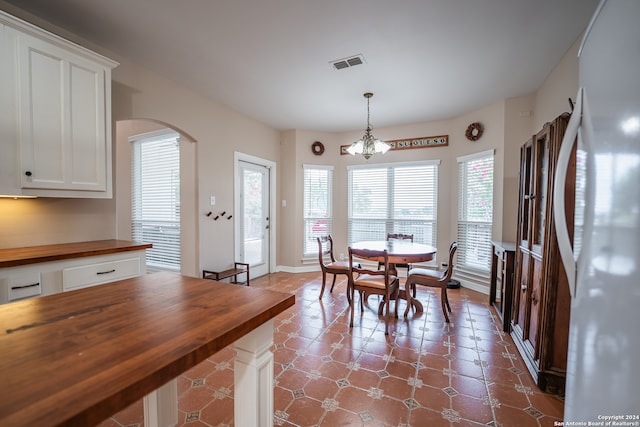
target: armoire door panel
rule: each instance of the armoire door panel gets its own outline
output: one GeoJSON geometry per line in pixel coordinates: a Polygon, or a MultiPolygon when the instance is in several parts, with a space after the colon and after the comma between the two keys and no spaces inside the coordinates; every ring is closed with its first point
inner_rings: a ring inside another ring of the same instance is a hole
{"type": "Polygon", "coordinates": [[[529,301],[530,303],[529,294],[529,264],[530,256],[523,253],[521,259],[522,273],[517,291],[519,294],[519,303],[518,308],[517,323],[526,335],[522,338],[526,338],[527,329],[527,319],[529,315],[529,301]]]}
{"type": "Polygon", "coordinates": [[[541,302],[543,297],[542,292],[542,261],[532,256],[532,279],[530,284],[531,292],[531,305],[530,309],[528,338],[534,350],[534,358],[537,359],[540,357],[540,350],[538,344],[539,321],[540,311],[542,304],[541,302]]]}

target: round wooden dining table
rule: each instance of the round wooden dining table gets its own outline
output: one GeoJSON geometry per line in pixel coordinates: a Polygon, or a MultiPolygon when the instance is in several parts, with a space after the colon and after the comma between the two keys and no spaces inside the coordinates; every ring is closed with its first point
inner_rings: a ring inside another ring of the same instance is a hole
{"type": "MultiPolygon", "coordinates": [[[[397,275],[395,264],[409,264],[429,261],[433,259],[437,251],[435,247],[419,243],[415,243],[408,240],[382,240],[380,241],[361,241],[352,243],[351,247],[357,249],[366,249],[380,251],[386,250],[388,255],[389,268],[392,275],[397,275]]],[[[414,305],[417,314],[423,311],[422,304],[416,298],[411,298],[410,293],[407,298],[408,292],[400,290],[398,298],[408,300],[409,304],[414,305]]],[[[384,262],[384,257],[373,257],[368,259],[379,262],[384,262]]]]}
{"type": "MultiPolygon", "coordinates": [[[[437,251],[435,247],[419,243],[415,243],[408,240],[382,240],[378,241],[364,241],[354,242],[351,247],[357,249],[365,249],[381,251],[386,250],[388,254],[389,263],[394,265],[391,267],[395,270],[395,264],[409,264],[429,261],[433,259],[437,251]]],[[[385,260],[381,257],[371,260],[382,262],[385,260]]]]}

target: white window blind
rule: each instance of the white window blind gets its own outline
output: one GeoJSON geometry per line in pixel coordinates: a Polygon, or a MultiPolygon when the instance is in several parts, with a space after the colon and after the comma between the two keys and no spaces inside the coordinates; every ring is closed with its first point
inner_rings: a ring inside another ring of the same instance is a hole
{"type": "Polygon", "coordinates": [[[154,246],[147,250],[147,271],[167,270],[180,271],[180,177],[179,134],[168,129],[164,130],[132,138],[132,236],[134,240],[152,244],[154,246]]]}
{"type": "Polygon", "coordinates": [[[492,150],[458,158],[459,171],[458,206],[458,246],[456,267],[481,273],[489,273],[491,266],[491,256],[492,252],[491,245],[493,210],[493,188],[494,154],[492,150]]]}
{"type": "Polygon", "coordinates": [[[331,234],[332,228],[332,188],[333,166],[303,165],[304,173],[304,256],[310,256],[318,253],[317,237],[324,235],[331,234]]]}
{"type": "Polygon", "coordinates": [[[385,240],[388,233],[413,234],[415,242],[436,246],[437,214],[437,182],[439,161],[402,163],[348,167],[348,243],[365,240],[385,240]]]}

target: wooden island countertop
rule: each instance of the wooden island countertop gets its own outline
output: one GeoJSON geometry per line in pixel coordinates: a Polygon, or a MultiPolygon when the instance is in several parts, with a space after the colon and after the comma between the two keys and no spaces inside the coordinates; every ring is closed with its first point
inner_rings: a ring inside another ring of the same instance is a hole
{"type": "Polygon", "coordinates": [[[24,247],[0,249],[0,268],[11,267],[30,264],[84,257],[109,254],[128,251],[133,251],[151,248],[152,244],[123,240],[109,239],[111,240],[104,240],[70,243],[24,247]]]}
{"type": "Polygon", "coordinates": [[[33,299],[20,301],[0,306],[0,425],[14,426],[89,426],[101,422],[262,325],[296,303],[294,295],[257,288],[250,288],[169,273],[156,273],[99,286],[33,299]]]}

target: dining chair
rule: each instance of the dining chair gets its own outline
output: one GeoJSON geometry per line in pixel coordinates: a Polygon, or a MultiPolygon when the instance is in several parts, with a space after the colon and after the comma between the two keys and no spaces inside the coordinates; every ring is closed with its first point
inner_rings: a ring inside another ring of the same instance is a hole
{"type": "Polygon", "coordinates": [[[325,288],[327,274],[333,274],[333,281],[330,290],[330,294],[333,290],[336,282],[336,277],[340,274],[349,275],[349,263],[345,261],[336,261],[333,250],[333,241],[331,235],[324,236],[317,237],[319,262],[322,273],[322,286],[319,299],[322,299],[325,288]]]}
{"type": "Polygon", "coordinates": [[[350,320],[350,327],[353,327],[355,306],[355,292],[358,291],[360,298],[361,315],[364,311],[364,307],[365,295],[375,294],[382,295],[383,299],[378,308],[378,315],[381,316],[386,308],[385,321],[385,335],[388,335],[388,323],[391,300],[396,300],[395,307],[395,317],[398,318],[398,306],[397,301],[399,293],[399,281],[397,276],[391,274],[389,269],[388,254],[386,250],[382,251],[363,249],[356,249],[349,247],[349,264],[348,291],[350,295],[349,302],[351,307],[350,320]],[[376,270],[366,268],[354,261],[354,258],[380,260],[382,258],[383,270],[376,270]]]}
{"type": "MultiPolygon", "coordinates": [[[[395,240],[408,240],[412,242],[414,241],[414,237],[413,234],[392,233],[388,233],[387,236],[386,240],[388,241],[395,240]]],[[[396,270],[398,267],[405,268],[406,268],[408,273],[410,268],[410,264],[395,264],[396,270]]],[[[382,268],[382,263],[378,263],[378,269],[382,268]]]]}
{"type": "Polygon", "coordinates": [[[454,266],[453,259],[458,246],[457,242],[453,242],[450,246],[449,253],[449,259],[447,267],[445,270],[422,268],[411,268],[406,281],[404,290],[406,294],[407,304],[404,315],[406,318],[411,305],[411,292],[415,299],[416,293],[416,285],[441,288],[441,303],[442,309],[446,322],[450,323],[447,311],[451,312],[447,294],[447,285],[451,278],[454,266]]]}

